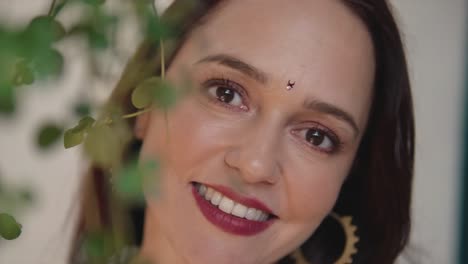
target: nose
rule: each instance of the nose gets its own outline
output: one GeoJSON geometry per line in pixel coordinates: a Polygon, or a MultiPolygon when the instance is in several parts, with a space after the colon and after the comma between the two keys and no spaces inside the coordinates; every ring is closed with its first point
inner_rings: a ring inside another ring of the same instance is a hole
{"type": "Polygon", "coordinates": [[[279,179],[281,169],[279,159],[280,146],[279,141],[279,133],[275,133],[273,129],[262,126],[258,126],[250,131],[245,131],[236,142],[225,154],[225,162],[228,166],[237,170],[241,175],[244,182],[252,184],[256,183],[275,184],[279,179]]]}

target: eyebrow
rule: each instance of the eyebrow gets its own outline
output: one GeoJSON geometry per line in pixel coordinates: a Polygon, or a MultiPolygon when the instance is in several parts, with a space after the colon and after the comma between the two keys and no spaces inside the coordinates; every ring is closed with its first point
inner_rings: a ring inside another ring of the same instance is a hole
{"type": "Polygon", "coordinates": [[[196,62],[195,64],[212,62],[217,63],[229,67],[242,73],[262,84],[266,84],[268,82],[268,78],[267,74],[255,67],[233,56],[225,54],[217,54],[215,55],[211,55],[204,58],[196,62]]]}
{"type": "MultiPolygon", "coordinates": [[[[266,73],[255,67],[231,55],[223,54],[218,54],[205,57],[195,63],[196,64],[203,63],[207,63],[211,62],[220,64],[231,68],[241,72],[246,75],[262,84],[266,84],[268,81],[268,77],[266,73]]],[[[322,101],[316,100],[308,100],[303,103],[304,108],[324,113],[332,116],[349,124],[352,128],[355,136],[359,135],[359,129],[357,123],[351,115],[345,111],[331,104],[322,101]]]]}
{"type": "Polygon", "coordinates": [[[316,100],[306,100],[303,105],[305,109],[310,109],[316,111],[321,112],[325,114],[331,115],[338,119],[343,121],[349,124],[353,129],[355,136],[359,135],[359,128],[356,121],[354,119],[350,114],[343,110],[331,104],[322,101],[316,100]]]}

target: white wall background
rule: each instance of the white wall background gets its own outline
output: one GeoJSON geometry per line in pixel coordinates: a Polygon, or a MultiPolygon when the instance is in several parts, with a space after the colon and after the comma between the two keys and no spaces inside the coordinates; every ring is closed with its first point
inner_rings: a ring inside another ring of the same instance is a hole
{"type": "Polygon", "coordinates": [[[414,93],[416,121],[416,175],[414,186],[412,249],[407,253],[414,257],[416,263],[431,264],[456,263],[455,254],[457,239],[456,225],[458,218],[459,187],[462,139],[462,117],[464,93],[465,53],[467,42],[468,2],[463,0],[440,1],[436,0],[392,0],[398,12],[406,40],[414,93]]]}
{"type": "MultiPolygon", "coordinates": [[[[415,263],[432,264],[446,264],[455,263],[457,213],[458,205],[461,143],[464,67],[467,25],[468,3],[462,0],[392,0],[406,41],[413,85],[417,126],[417,148],[413,214],[413,230],[410,247],[406,255],[411,256],[415,263]]],[[[62,110],[79,96],[83,85],[89,85],[84,78],[87,72],[85,63],[76,50],[65,45],[63,50],[71,62],[66,65],[67,76],[57,84],[61,88],[45,87],[36,87],[23,94],[17,117],[13,120],[0,119],[0,167],[3,175],[9,183],[27,184],[34,186],[39,198],[34,207],[23,212],[17,217],[23,225],[23,233],[19,239],[7,242],[1,241],[0,250],[0,263],[20,264],[39,263],[57,264],[64,263],[72,224],[67,220],[76,201],[76,190],[83,167],[77,149],[63,150],[60,145],[44,154],[39,155],[33,141],[37,126],[46,119],[66,120],[70,117],[62,110]]],[[[46,12],[49,0],[0,0],[0,22],[25,24],[33,16],[46,12]]]]}

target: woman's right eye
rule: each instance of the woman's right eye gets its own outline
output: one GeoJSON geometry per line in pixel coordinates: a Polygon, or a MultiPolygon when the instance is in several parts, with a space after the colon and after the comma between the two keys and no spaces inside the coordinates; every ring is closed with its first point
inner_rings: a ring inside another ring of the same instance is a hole
{"type": "Polygon", "coordinates": [[[238,92],[231,88],[219,86],[215,86],[208,89],[208,93],[213,96],[220,101],[224,103],[233,105],[234,106],[239,106],[239,108],[242,104],[242,98],[240,94],[238,92]]]}
{"type": "Polygon", "coordinates": [[[242,110],[246,110],[247,108],[244,101],[243,95],[239,92],[237,88],[233,87],[227,81],[223,81],[223,83],[218,83],[211,81],[206,84],[207,90],[208,95],[218,102],[226,106],[231,107],[239,108],[242,110]]]}

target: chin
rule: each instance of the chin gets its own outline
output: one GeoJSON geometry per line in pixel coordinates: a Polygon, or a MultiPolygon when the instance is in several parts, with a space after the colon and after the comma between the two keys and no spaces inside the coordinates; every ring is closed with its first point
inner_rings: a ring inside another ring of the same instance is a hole
{"type": "Polygon", "coordinates": [[[194,184],[189,182],[189,188],[188,195],[170,195],[177,192],[171,192],[168,198],[163,198],[158,202],[154,202],[151,209],[155,213],[151,214],[157,218],[153,223],[158,226],[157,229],[164,233],[166,240],[170,245],[171,250],[174,249],[177,253],[182,263],[193,264],[219,263],[222,264],[253,264],[274,263],[266,247],[268,228],[257,234],[242,234],[230,232],[209,221],[200,209],[193,192],[194,184]]]}

